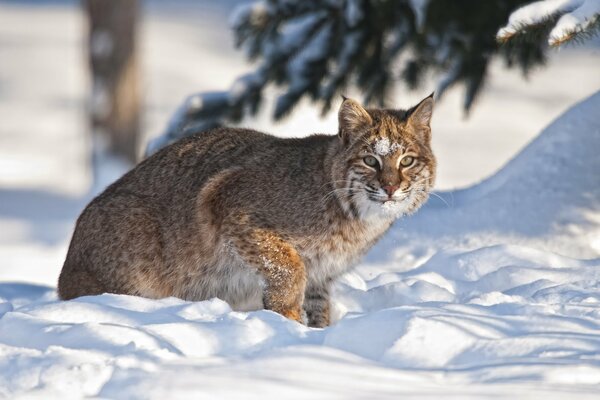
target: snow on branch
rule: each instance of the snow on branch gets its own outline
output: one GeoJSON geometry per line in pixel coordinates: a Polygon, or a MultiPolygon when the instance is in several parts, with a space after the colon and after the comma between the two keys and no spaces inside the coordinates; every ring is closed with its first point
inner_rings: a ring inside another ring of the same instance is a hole
{"type": "Polygon", "coordinates": [[[518,36],[534,35],[533,31],[540,30],[547,32],[547,41],[550,46],[559,46],[567,42],[593,34],[600,30],[600,0],[542,0],[527,5],[518,9],[510,15],[508,24],[500,29],[497,34],[497,40],[501,42],[507,42],[518,36]]]}
{"type": "Polygon", "coordinates": [[[221,125],[222,111],[227,110],[227,106],[229,102],[230,92],[208,92],[206,93],[199,93],[188,96],[184,102],[177,109],[169,121],[166,129],[164,133],[156,138],[150,141],[146,148],[145,155],[148,156],[176,140],[189,134],[194,131],[204,131],[221,125]]]}
{"type": "MultiPolygon", "coordinates": [[[[396,105],[394,91],[396,83],[400,81],[410,90],[417,89],[433,71],[440,79],[437,95],[441,96],[446,88],[460,84],[465,88],[464,111],[470,109],[485,81],[488,63],[495,55],[504,58],[509,66],[519,66],[525,74],[531,67],[544,63],[544,47],[535,41],[513,43],[509,46],[500,46],[494,39],[499,27],[505,23],[516,4],[524,4],[528,0],[494,1],[457,0],[450,2],[443,0],[412,0],[392,1],[370,0],[257,0],[239,5],[229,20],[237,45],[256,66],[254,70],[236,79],[227,90],[192,95],[177,110],[163,135],[150,145],[147,155],[184,136],[226,124],[239,122],[245,117],[255,115],[262,105],[266,87],[276,87],[278,91],[272,117],[279,120],[289,114],[303,97],[321,105],[323,114],[329,110],[339,95],[354,87],[361,93],[364,102],[387,107],[396,105]]],[[[600,1],[551,0],[563,11],[578,15],[577,6],[584,11],[600,1]]]]}

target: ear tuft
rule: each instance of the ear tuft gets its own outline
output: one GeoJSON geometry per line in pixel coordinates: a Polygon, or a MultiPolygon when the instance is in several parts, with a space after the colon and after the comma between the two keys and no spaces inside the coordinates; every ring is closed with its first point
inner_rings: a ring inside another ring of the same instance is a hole
{"type": "Polygon", "coordinates": [[[338,114],[340,136],[346,140],[351,135],[358,130],[361,130],[373,124],[373,121],[368,112],[357,102],[349,98],[344,98],[338,114]]]}
{"type": "Polygon", "coordinates": [[[422,128],[425,127],[429,129],[433,110],[434,100],[434,93],[431,94],[410,110],[409,113],[408,120],[411,125],[422,128]]]}

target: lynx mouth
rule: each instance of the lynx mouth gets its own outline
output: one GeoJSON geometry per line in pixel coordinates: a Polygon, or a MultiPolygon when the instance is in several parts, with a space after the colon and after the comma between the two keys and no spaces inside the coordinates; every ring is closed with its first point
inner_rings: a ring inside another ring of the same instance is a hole
{"type": "Polygon", "coordinates": [[[377,197],[368,196],[369,200],[375,203],[384,204],[387,202],[395,202],[396,200],[391,198],[377,197]]]}
{"type": "Polygon", "coordinates": [[[373,202],[383,204],[387,202],[397,202],[401,200],[396,198],[391,197],[377,196],[368,196],[369,200],[373,202]]]}
{"type": "Polygon", "coordinates": [[[372,206],[371,210],[376,212],[378,214],[396,218],[406,214],[409,206],[409,201],[410,193],[406,193],[401,197],[375,196],[369,196],[372,206]]]}
{"type": "Polygon", "coordinates": [[[397,197],[393,197],[373,196],[369,196],[369,200],[370,200],[376,203],[380,203],[380,204],[384,205],[387,203],[401,203],[403,202],[409,197],[410,193],[403,193],[405,194],[401,198],[397,197]]]}

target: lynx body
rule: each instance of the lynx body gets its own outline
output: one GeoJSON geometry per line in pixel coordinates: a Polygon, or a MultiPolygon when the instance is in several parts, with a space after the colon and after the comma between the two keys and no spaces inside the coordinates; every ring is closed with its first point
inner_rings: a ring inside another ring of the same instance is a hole
{"type": "Polygon", "coordinates": [[[435,161],[430,146],[430,120],[434,101],[430,96],[410,110],[366,110],[349,98],[344,101],[339,112],[339,135],[315,135],[300,139],[281,139],[251,130],[223,128],[196,134],[165,148],[147,159],[109,187],[89,204],[79,218],[59,280],[58,292],[62,299],[108,292],[159,298],[173,296],[189,300],[202,300],[218,296],[237,310],[270,309],[292,319],[321,327],[329,324],[329,291],[332,281],[348,270],[400,216],[413,212],[425,202],[435,179],[435,161]]]}

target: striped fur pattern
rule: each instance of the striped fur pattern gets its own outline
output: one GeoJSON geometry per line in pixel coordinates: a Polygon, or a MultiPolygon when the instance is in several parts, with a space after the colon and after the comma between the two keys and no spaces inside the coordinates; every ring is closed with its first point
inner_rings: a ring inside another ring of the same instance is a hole
{"type": "Polygon", "coordinates": [[[108,292],[159,298],[173,296],[194,301],[218,297],[228,302],[236,310],[270,309],[292,319],[318,328],[330,324],[330,286],[335,279],[348,270],[400,216],[414,212],[424,203],[434,183],[436,163],[430,147],[430,127],[433,99],[429,97],[410,110],[366,109],[351,99],[345,99],[339,110],[339,135],[315,135],[300,139],[282,139],[251,130],[223,128],[197,134],[179,141],[147,159],[108,188],[90,203],[79,217],[59,280],[58,291],[62,299],[108,292]]]}

